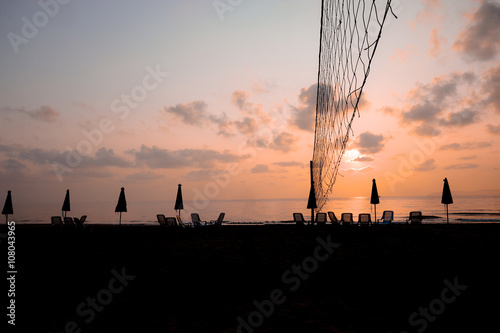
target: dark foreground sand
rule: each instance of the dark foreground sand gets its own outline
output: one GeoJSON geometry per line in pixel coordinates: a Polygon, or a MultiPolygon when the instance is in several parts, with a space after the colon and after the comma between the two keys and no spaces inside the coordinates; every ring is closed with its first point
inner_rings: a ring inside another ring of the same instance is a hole
{"type": "Polygon", "coordinates": [[[403,225],[342,228],[330,225],[322,229],[289,225],[261,226],[227,226],[195,230],[166,230],[159,227],[92,227],[92,232],[58,231],[49,226],[16,226],[17,271],[16,292],[16,332],[236,332],[239,325],[238,318],[257,327],[240,326],[240,332],[429,332],[496,332],[500,326],[498,319],[500,304],[499,242],[500,224],[479,225],[403,225]],[[325,243],[339,243],[340,248],[329,247],[318,241],[318,236],[325,243]],[[260,311],[253,301],[262,305],[260,311]],[[412,324],[408,321],[414,312],[412,324]]]}

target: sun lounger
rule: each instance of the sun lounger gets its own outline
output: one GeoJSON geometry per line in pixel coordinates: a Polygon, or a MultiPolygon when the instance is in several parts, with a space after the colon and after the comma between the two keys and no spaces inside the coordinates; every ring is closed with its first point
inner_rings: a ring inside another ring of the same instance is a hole
{"type": "Polygon", "coordinates": [[[64,225],[69,226],[74,226],[74,223],[73,218],[69,217],[64,217],[64,225]]]}
{"type": "Polygon", "coordinates": [[[410,212],[409,217],[406,221],[407,223],[414,224],[422,224],[422,215],[421,211],[412,211],[414,212],[410,212]]]}
{"type": "Polygon", "coordinates": [[[225,216],[225,213],[223,212],[221,212],[217,220],[211,220],[210,223],[212,225],[214,225],[218,226],[222,225],[223,220],[225,216]]]}
{"type": "Polygon", "coordinates": [[[157,214],[157,220],[161,227],[162,226],[166,226],[167,224],[165,219],[165,215],[163,214],[157,214]]]}
{"type": "Polygon", "coordinates": [[[326,225],[327,218],[327,214],[325,213],[317,213],[315,222],[316,222],[318,226],[322,226],[326,225]]]}
{"type": "Polygon", "coordinates": [[[61,216],[52,216],[51,219],[51,224],[54,225],[63,225],[62,219],[61,216]]]}
{"type": "Polygon", "coordinates": [[[334,225],[339,224],[339,222],[334,213],[335,212],[329,211],[328,214],[330,220],[334,225]]]}
{"type": "Polygon", "coordinates": [[[165,218],[166,226],[170,228],[171,227],[175,227],[177,226],[176,219],[175,217],[167,217],[165,218]]]}
{"type": "Polygon", "coordinates": [[[194,226],[197,227],[201,227],[206,225],[206,222],[201,220],[198,213],[192,213],[191,215],[191,219],[194,226]]]}
{"type": "Polygon", "coordinates": [[[378,223],[381,224],[388,224],[392,223],[394,215],[394,212],[392,211],[384,211],[383,214],[382,218],[377,220],[378,223]]]}
{"type": "Polygon", "coordinates": [[[84,226],[84,222],[85,222],[87,216],[85,215],[84,215],[80,218],[75,217],[73,218],[75,225],[76,225],[78,229],[83,229],[87,226],[84,226]]]}
{"type": "Polygon", "coordinates": [[[295,225],[304,226],[306,222],[307,221],[305,221],[302,213],[293,213],[294,221],[297,224],[295,225]]]}
{"type": "Polygon", "coordinates": [[[358,225],[363,226],[367,226],[371,225],[371,215],[366,213],[362,213],[358,215],[358,225]]]}
{"type": "Polygon", "coordinates": [[[342,225],[351,225],[353,222],[353,217],[352,213],[342,213],[341,217],[341,221],[342,225]]]}

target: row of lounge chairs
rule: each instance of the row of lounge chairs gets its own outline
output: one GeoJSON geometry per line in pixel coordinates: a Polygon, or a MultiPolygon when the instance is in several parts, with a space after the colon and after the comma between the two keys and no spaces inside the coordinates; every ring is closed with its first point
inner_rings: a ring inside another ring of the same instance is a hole
{"type": "Polygon", "coordinates": [[[87,216],[88,215],[84,215],[80,217],[82,218],[73,217],[75,218],[69,217],[64,217],[64,219],[60,216],[52,216],[51,219],[51,224],[55,226],[63,226],[61,225],[68,226],[76,226],[80,228],[82,228],[86,220],[87,216]]]}
{"type": "MultiPolygon", "coordinates": [[[[352,213],[342,213],[340,221],[338,220],[333,211],[329,211],[328,213],[317,213],[316,218],[314,222],[318,225],[326,225],[327,221],[327,214],[332,224],[336,224],[349,225],[355,224],[352,213]]],[[[377,219],[376,224],[388,225],[392,223],[394,219],[394,211],[384,211],[381,219],[377,219]]],[[[422,213],[419,211],[410,212],[409,217],[406,221],[406,223],[413,224],[422,224],[422,213]]],[[[372,225],[371,214],[366,213],[362,213],[358,215],[358,225],[372,225]]],[[[294,221],[297,225],[304,225],[308,223],[304,218],[302,213],[293,213],[294,221]]]]}
{"type": "Polygon", "coordinates": [[[223,211],[219,216],[217,220],[205,221],[201,220],[198,213],[191,213],[191,222],[183,222],[180,216],[178,215],[175,217],[167,217],[163,214],[157,214],[157,218],[158,222],[161,226],[170,227],[175,227],[188,228],[208,226],[220,226],[224,220],[225,214],[223,211]]]}

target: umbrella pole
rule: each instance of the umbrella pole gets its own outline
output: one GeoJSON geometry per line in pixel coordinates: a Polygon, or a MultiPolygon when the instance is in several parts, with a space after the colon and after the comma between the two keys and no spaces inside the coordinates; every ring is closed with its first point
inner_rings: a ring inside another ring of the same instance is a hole
{"type": "Polygon", "coordinates": [[[374,205],[375,217],[375,221],[373,222],[376,222],[377,221],[376,216],[376,204],[374,205]]]}
{"type": "Polygon", "coordinates": [[[448,204],[446,204],[447,212],[447,224],[449,224],[448,208],[448,204]]]}
{"type": "Polygon", "coordinates": [[[311,224],[314,225],[314,208],[311,208],[311,224]]]}
{"type": "Polygon", "coordinates": [[[121,214],[122,214],[120,211],[119,225],[120,227],[121,225],[121,214]]]}

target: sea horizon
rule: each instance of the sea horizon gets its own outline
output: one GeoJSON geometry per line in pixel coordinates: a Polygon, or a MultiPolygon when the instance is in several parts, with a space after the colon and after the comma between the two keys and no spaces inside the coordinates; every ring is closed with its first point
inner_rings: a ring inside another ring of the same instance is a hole
{"type": "MultiPolygon", "coordinates": [[[[296,212],[302,213],[306,220],[310,220],[311,212],[307,207],[307,200],[303,198],[283,198],[279,199],[235,199],[213,200],[202,202],[184,201],[185,210],[181,210],[181,216],[186,222],[191,220],[190,213],[199,213],[202,220],[208,221],[217,219],[220,212],[225,212],[226,216],[224,220],[226,224],[265,224],[289,222],[293,220],[292,214],[296,212]]],[[[430,196],[380,197],[380,203],[376,208],[376,218],[374,206],[369,203],[370,197],[338,197],[330,198],[321,211],[324,212],[333,211],[338,218],[345,212],[352,213],[355,221],[359,213],[370,213],[373,221],[380,218],[384,210],[394,210],[394,222],[404,223],[410,211],[421,211],[424,216],[432,217],[424,219],[423,223],[446,223],[446,207],[440,203],[440,196],[430,196]]],[[[454,195],[454,204],[449,204],[449,223],[500,223],[500,195],[454,195]]],[[[174,200],[153,200],[151,201],[129,201],[127,206],[128,212],[122,213],[122,224],[138,224],[153,225],[157,224],[156,215],[175,216],[174,205],[174,200]]],[[[119,213],[114,213],[115,201],[85,202],[71,201],[71,210],[66,216],[79,217],[87,215],[87,224],[119,224],[119,213]]],[[[61,215],[61,203],[22,203],[16,202],[14,209],[15,214],[9,216],[9,221],[24,224],[50,224],[50,217],[61,215]]]]}

